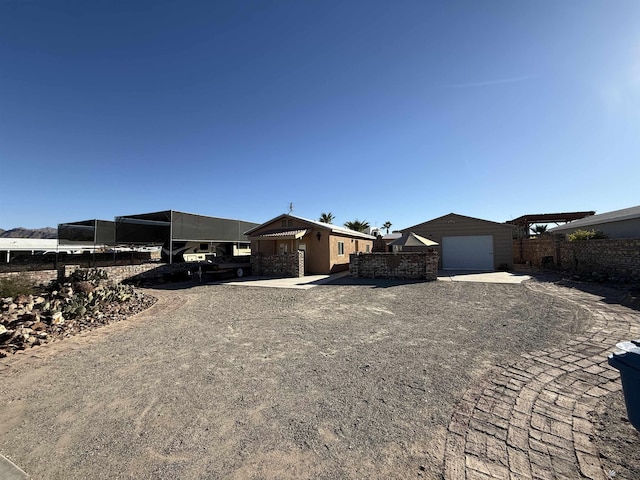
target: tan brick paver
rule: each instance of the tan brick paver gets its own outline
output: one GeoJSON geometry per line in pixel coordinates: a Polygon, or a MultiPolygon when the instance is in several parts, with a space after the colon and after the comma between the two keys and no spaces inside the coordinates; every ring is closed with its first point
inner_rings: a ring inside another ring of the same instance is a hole
{"type": "Polygon", "coordinates": [[[556,349],[531,352],[522,355],[513,364],[495,369],[465,393],[450,421],[445,458],[445,478],[455,480],[482,478],[539,479],[572,478],[603,479],[607,478],[600,462],[597,449],[592,440],[594,432],[590,415],[602,397],[621,388],[618,372],[607,365],[607,355],[614,350],[617,342],[639,337],[640,331],[640,313],[620,305],[603,302],[600,296],[550,283],[532,282],[523,284],[534,291],[560,297],[582,307],[594,320],[594,325],[588,331],[556,349]]]}

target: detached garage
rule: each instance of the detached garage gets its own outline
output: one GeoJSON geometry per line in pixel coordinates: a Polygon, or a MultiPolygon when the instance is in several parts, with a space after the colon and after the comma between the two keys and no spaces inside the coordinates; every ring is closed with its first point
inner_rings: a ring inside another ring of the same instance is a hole
{"type": "Polygon", "coordinates": [[[437,242],[441,245],[435,248],[440,254],[440,269],[449,270],[465,270],[492,271],[505,268],[509,269],[513,267],[512,237],[513,226],[452,213],[402,230],[403,233],[412,232],[437,242]]]}

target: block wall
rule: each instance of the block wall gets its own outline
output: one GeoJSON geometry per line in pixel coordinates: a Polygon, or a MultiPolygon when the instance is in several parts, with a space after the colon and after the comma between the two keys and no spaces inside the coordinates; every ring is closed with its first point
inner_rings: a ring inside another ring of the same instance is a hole
{"type": "Polygon", "coordinates": [[[535,267],[549,267],[581,273],[594,273],[617,277],[622,280],[640,280],[640,239],[612,239],[569,241],[562,238],[555,238],[551,236],[542,236],[537,238],[514,240],[514,263],[528,263],[535,267]]]}
{"type": "MultiPolygon", "coordinates": [[[[118,283],[135,277],[138,280],[145,279],[160,278],[166,275],[183,272],[187,272],[191,267],[188,263],[167,264],[149,263],[151,264],[131,265],[104,267],[97,267],[107,272],[108,280],[118,283]]],[[[45,285],[54,280],[66,278],[70,276],[75,270],[92,270],[88,268],[82,268],[77,265],[66,265],[57,270],[50,270],[11,272],[0,273],[0,278],[10,278],[16,276],[23,276],[28,278],[36,285],[45,285]]]]}
{"type": "Polygon", "coordinates": [[[304,251],[297,251],[289,254],[275,255],[251,255],[251,260],[252,274],[257,276],[276,277],[304,277],[304,251]]]}
{"type": "Polygon", "coordinates": [[[407,252],[385,253],[370,253],[352,254],[350,257],[350,275],[357,278],[391,278],[437,280],[439,255],[434,250],[430,252],[407,252]]]}

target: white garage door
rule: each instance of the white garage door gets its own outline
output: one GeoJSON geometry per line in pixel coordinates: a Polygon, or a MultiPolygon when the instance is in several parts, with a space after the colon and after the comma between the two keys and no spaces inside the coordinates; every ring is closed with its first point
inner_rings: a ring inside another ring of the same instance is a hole
{"type": "Polygon", "coordinates": [[[480,235],[478,236],[446,236],[442,238],[442,261],[444,269],[455,270],[481,270],[494,271],[493,235],[480,235]]]}

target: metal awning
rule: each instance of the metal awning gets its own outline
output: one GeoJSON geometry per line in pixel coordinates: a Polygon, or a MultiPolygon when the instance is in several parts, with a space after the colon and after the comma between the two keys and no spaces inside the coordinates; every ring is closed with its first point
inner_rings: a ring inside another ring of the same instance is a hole
{"type": "Polygon", "coordinates": [[[310,230],[306,229],[288,230],[273,230],[257,235],[250,236],[251,239],[261,239],[270,240],[279,239],[286,240],[299,239],[303,237],[310,230]]]}

